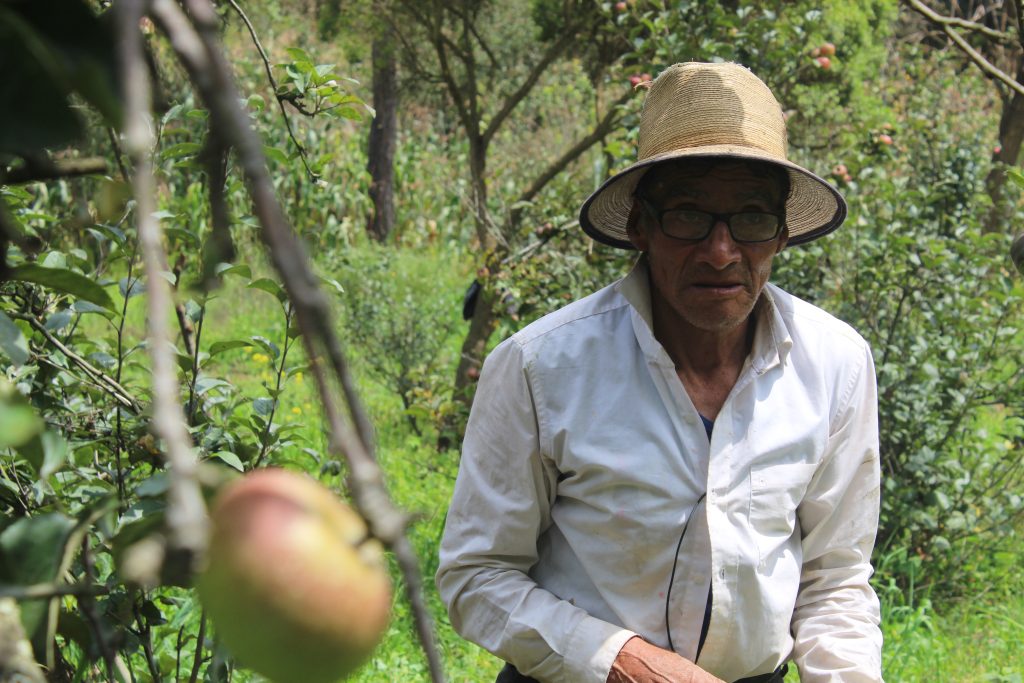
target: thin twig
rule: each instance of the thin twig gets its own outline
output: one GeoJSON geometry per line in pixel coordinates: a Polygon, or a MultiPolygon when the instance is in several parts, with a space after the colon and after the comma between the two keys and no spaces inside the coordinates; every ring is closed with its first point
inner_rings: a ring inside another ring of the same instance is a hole
{"type": "MultiPolygon", "coordinates": [[[[383,475],[372,454],[372,444],[362,441],[338,413],[320,359],[321,345],[337,368],[346,369],[326,298],[310,265],[306,250],[293,231],[276,197],[259,138],[251,128],[248,116],[239,103],[229,65],[218,41],[218,17],[208,0],[186,0],[185,4],[199,31],[174,0],[153,0],[153,17],[170,40],[172,46],[229,143],[236,151],[240,167],[244,173],[257,217],[262,227],[261,235],[293,305],[312,373],[316,378],[322,406],[329,429],[329,442],[334,456],[345,458],[354,500],[374,535],[392,549],[405,577],[406,588],[433,681],[444,681],[443,667],[434,641],[432,620],[424,602],[417,559],[405,535],[408,517],[391,502],[383,483],[383,475]]],[[[349,399],[349,410],[357,424],[362,410],[353,389],[349,399]]]]}
{"type": "Polygon", "coordinates": [[[283,96],[280,92],[279,86],[273,74],[269,58],[260,41],[253,25],[245,13],[235,0],[227,0],[228,3],[239,16],[245,24],[264,64],[267,76],[277,102],[289,136],[298,153],[310,180],[316,181],[320,176],[313,171],[308,162],[305,149],[299,142],[294,133],[291,122],[284,105],[287,100],[296,110],[307,116],[312,116],[316,113],[307,109],[295,99],[283,96]]]}
{"type": "Polygon", "coordinates": [[[202,659],[205,637],[207,617],[205,607],[200,612],[200,621],[196,641],[196,647],[189,679],[189,683],[196,683],[199,676],[202,659]]]}
{"type": "Polygon", "coordinates": [[[173,560],[193,568],[198,565],[207,543],[207,514],[197,477],[198,463],[193,453],[180,398],[176,365],[171,346],[167,315],[171,307],[169,285],[162,276],[165,262],[160,224],[155,217],[155,186],[151,158],[153,141],[151,121],[149,76],[145,63],[141,33],[138,27],[145,5],[144,0],[124,0],[114,8],[119,12],[119,55],[125,88],[125,136],[127,152],[135,170],[132,181],[137,209],[137,233],[148,284],[147,294],[148,350],[152,362],[153,430],[163,441],[169,468],[166,519],[169,545],[173,560]]]}
{"type": "Polygon", "coordinates": [[[270,435],[273,419],[279,406],[279,399],[286,361],[289,350],[292,344],[292,340],[288,333],[292,317],[292,307],[290,301],[285,307],[285,338],[279,364],[276,370],[276,383],[272,398],[272,405],[269,413],[266,417],[266,423],[261,439],[261,448],[259,454],[254,463],[253,468],[259,468],[268,452],[270,435]]]}
{"type": "Polygon", "coordinates": [[[50,343],[66,357],[86,373],[97,386],[107,392],[121,405],[129,409],[135,414],[139,414],[142,410],[141,406],[131,394],[120,383],[92,365],[65,345],[46,329],[45,325],[33,316],[15,311],[9,311],[8,316],[26,321],[50,343]]]}
{"type": "Polygon", "coordinates": [[[123,153],[120,144],[118,140],[116,131],[112,127],[107,127],[108,140],[109,140],[123,181],[127,183],[130,182],[129,174],[123,160],[123,153]]]}

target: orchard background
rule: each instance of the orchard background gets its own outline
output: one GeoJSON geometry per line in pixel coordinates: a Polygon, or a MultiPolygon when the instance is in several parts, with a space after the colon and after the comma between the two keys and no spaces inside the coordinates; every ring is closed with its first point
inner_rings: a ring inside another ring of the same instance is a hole
{"type": "Polygon", "coordinates": [[[268,0],[258,3],[197,0],[0,0],[0,579],[0,676],[35,681],[256,680],[220,642],[191,586],[203,553],[203,501],[238,473],[272,465],[307,472],[356,505],[391,552],[395,597],[388,635],[354,680],[493,680],[500,663],[454,634],[432,585],[437,547],[457,467],[459,440],[483,355],[513,330],[625,273],[630,257],[586,240],[574,219],[581,200],[632,159],[644,81],[677,60],[734,60],[749,66],[773,88],[787,113],[791,158],[839,185],[852,209],[844,228],[823,240],[782,252],[774,280],[853,324],[872,343],[879,381],[884,492],[874,583],[883,601],[886,680],[1024,681],[1024,463],[1023,285],[1007,254],[1023,215],[1016,167],[1024,133],[1024,63],[1019,2],[971,0],[596,2],[592,0],[268,0]]]}

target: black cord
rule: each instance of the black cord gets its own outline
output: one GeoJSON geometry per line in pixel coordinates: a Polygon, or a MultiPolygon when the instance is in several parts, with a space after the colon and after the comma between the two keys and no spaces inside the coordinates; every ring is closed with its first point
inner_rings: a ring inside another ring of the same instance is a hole
{"type": "Polygon", "coordinates": [[[691,509],[684,523],[674,555],[672,570],[667,591],[665,607],[665,622],[669,648],[671,651],[675,651],[671,634],[671,630],[669,617],[670,611],[670,601],[672,588],[678,560],[678,556],[682,542],[691,519],[700,503],[705,499],[706,493],[703,492],[691,509]]]}

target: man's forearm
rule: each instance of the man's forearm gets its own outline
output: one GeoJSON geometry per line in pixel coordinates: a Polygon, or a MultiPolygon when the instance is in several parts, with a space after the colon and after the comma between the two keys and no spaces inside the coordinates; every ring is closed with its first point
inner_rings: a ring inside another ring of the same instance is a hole
{"type": "Polygon", "coordinates": [[[695,664],[673,652],[668,651],[651,644],[639,637],[633,637],[623,646],[613,664],[606,683],[724,683],[723,681],[702,669],[695,664]]]}

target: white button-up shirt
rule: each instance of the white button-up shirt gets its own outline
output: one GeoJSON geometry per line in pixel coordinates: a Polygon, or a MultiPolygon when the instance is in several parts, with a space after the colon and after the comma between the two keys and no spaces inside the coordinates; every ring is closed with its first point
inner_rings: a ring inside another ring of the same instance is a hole
{"type": "Polygon", "coordinates": [[[642,259],[627,278],[533,323],[498,346],[485,362],[468,425],[461,464],[441,547],[437,584],[456,631],[541,681],[604,682],[620,647],[635,634],[667,649],[669,630],[677,653],[694,660],[710,587],[714,601],[709,630],[697,664],[726,681],[769,672],[792,657],[804,683],[881,681],[879,605],[869,581],[880,494],[875,376],[869,346],[850,326],[769,284],[756,307],[757,324],[752,350],[708,437],[666,351],[653,336],[648,276],[642,259]]]}

